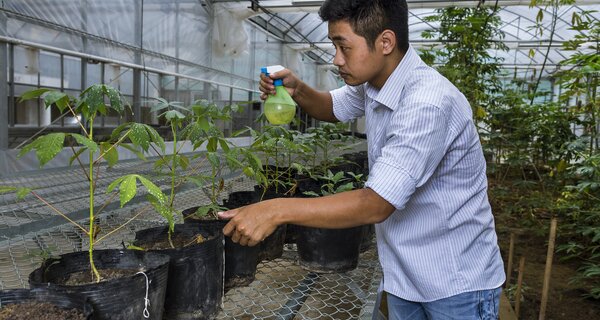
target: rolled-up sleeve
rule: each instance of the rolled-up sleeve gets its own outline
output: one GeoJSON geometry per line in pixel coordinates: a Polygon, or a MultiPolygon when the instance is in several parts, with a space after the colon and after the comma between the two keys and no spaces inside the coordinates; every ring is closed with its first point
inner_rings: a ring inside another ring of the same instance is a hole
{"type": "Polygon", "coordinates": [[[416,189],[426,183],[433,174],[446,153],[446,137],[448,136],[449,120],[447,116],[439,107],[431,105],[423,105],[421,106],[400,106],[394,111],[389,123],[387,132],[380,156],[375,159],[365,186],[371,189],[399,210],[403,209],[416,189]]]}
{"type": "Polygon", "coordinates": [[[335,117],[342,122],[346,122],[364,116],[365,112],[364,110],[365,106],[364,92],[364,88],[362,85],[358,86],[350,86],[346,85],[346,86],[330,91],[333,103],[333,112],[335,117]]]}

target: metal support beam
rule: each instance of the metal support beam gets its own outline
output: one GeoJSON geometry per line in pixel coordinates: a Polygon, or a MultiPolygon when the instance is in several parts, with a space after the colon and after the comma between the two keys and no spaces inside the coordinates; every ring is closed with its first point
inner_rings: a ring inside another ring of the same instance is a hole
{"type": "MultiPolygon", "coordinates": [[[[59,53],[64,53],[64,54],[76,57],[80,57],[84,60],[88,59],[100,62],[112,63],[131,68],[139,68],[140,70],[165,75],[169,75],[182,78],[211,83],[228,87],[230,87],[246,91],[258,92],[258,91],[250,88],[246,88],[218,82],[207,79],[200,78],[159,69],[148,67],[141,65],[113,59],[103,57],[60,48],[41,44],[34,42],[22,40],[4,36],[0,36],[0,42],[5,42],[42,49],[48,51],[59,53]]],[[[244,78],[244,80],[248,80],[258,82],[258,80],[244,78]]],[[[221,70],[220,73],[224,73],[221,70]]]]}
{"type": "MultiPolygon", "coordinates": [[[[4,43],[0,43],[0,66],[2,66],[0,69],[0,150],[4,150],[8,149],[8,123],[9,119],[8,108],[8,99],[10,98],[8,94],[8,81],[7,77],[8,71],[8,44],[4,43]]],[[[7,24],[7,17],[2,13],[0,13],[0,30],[6,30],[7,24]]]]}
{"type": "MultiPolygon", "coordinates": [[[[134,27],[135,42],[140,49],[134,51],[134,64],[142,64],[142,55],[141,51],[143,47],[143,0],[136,0],[134,6],[135,10],[134,27]]],[[[142,74],[140,68],[132,68],[133,76],[133,98],[132,105],[134,116],[134,122],[141,122],[141,80],[142,74]]]]}

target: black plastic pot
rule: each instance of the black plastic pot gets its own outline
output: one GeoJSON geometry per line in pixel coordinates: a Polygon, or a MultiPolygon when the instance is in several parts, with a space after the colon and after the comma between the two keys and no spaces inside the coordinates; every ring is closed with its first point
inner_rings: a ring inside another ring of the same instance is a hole
{"type": "Polygon", "coordinates": [[[84,315],[86,319],[90,320],[94,319],[93,314],[93,309],[92,305],[79,295],[70,294],[65,292],[48,292],[47,290],[39,289],[10,289],[0,291],[0,307],[12,304],[16,304],[28,302],[42,302],[49,303],[61,309],[74,309],[79,311],[84,315]]]}
{"type": "Polygon", "coordinates": [[[360,246],[360,251],[361,253],[366,251],[372,247],[373,241],[372,241],[375,234],[375,227],[372,223],[368,225],[364,225],[362,240],[360,246]]]}
{"type": "MultiPolygon", "coordinates": [[[[283,253],[283,248],[285,239],[286,229],[285,224],[277,227],[275,231],[259,244],[260,250],[258,261],[269,260],[273,260],[281,257],[283,253]]],[[[230,209],[234,209],[257,202],[256,192],[252,191],[241,191],[230,193],[226,202],[225,200],[224,206],[230,209]]]]}
{"type": "MultiPolygon", "coordinates": [[[[200,234],[206,240],[201,243],[188,245],[187,247],[159,250],[150,250],[148,251],[164,254],[170,257],[164,316],[168,319],[215,319],[221,305],[223,294],[224,248],[224,241],[222,232],[215,227],[203,228],[197,225],[189,224],[177,224],[172,239],[183,237],[191,241],[200,234]]],[[[168,236],[168,226],[146,229],[136,232],[135,245],[145,248],[154,243],[166,240],[168,236]]]]}
{"type": "MultiPolygon", "coordinates": [[[[240,287],[249,285],[255,278],[256,271],[259,260],[260,246],[249,247],[240,245],[231,241],[230,237],[225,237],[225,262],[224,285],[225,291],[235,287],[240,287]]],[[[198,225],[199,228],[216,228],[222,231],[228,220],[200,220],[187,218],[183,220],[187,224],[198,225]]],[[[196,211],[198,207],[194,207],[182,211],[184,217],[188,216],[196,211]]]]}
{"type": "Polygon", "coordinates": [[[233,192],[228,195],[228,199],[224,202],[224,206],[229,209],[237,208],[248,205],[253,203],[258,202],[258,195],[253,191],[236,191],[238,192],[233,192]]]}
{"type": "Polygon", "coordinates": [[[289,197],[290,196],[284,192],[287,191],[283,186],[280,186],[279,190],[276,189],[275,186],[270,186],[265,190],[263,186],[254,186],[255,194],[255,202],[272,199],[279,198],[289,197]]]}
{"type": "Polygon", "coordinates": [[[360,169],[354,169],[357,170],[361,170],[359,171],[352,171],[355,173],[359,173],[368,174],[369,170],[368,157],[368,155],[366,151],[361,151],[356,153],[344,154],[342,156],[343,158],[352,163],[357,165],[360,169]]]}
{"type": "Polygon", "coordinates": [[[311,191],[316,193],[320,193],[322,184],[323,183],[318,180],[310,177],[305,175],[302,175],[297,177],[297,191],[295,196],[298,197],[305,197],[304,192],[306,192],[311,191]]]}
{"type": "Polygon", "coordinates": [[[121,320],[142,319],[146,310],[151,319],[162,319],[168,273],[169,257],[161,254],[130,250],[95,250],[93,255],[95,264],[98,269],[124,269],[131,270],[132,275],[100,282],[73,286],[62,284],[69,274],[81,271],[89,272],[88,252],[76,252],[62,255],[56,259],[49,259],[44,262],[41,267],[33,271],[29,276],[29,283],[31,288],[38,288],[51,292],[75,294],[87,299],[94,308],[94,319],[100,319],[121,320]],[[146,305],[146,293],[149,305],[146,305]],[[144,274],[136,273],[143,270],[144,274]]]}
{"type": "Polygon", "coordinates": [[[345,272],[356,268],[358,263],[360,244],[363,237],[363,226],[343,229],[331,229],[315,228],[300,226],[296,226],[297,248],[301,267],[309,271],[320,273],[324,273],[345,272]]]}
{"type": "Polygon", "coordinates": [[[286,235],[287,225],[279,225],[272,234],[267,237],[264,241],[259,244],[260,248],[259,261],[267,260],[268,261],[273,260],[279,258],[283,255],[283,248],[285,243],[286,235]]]}

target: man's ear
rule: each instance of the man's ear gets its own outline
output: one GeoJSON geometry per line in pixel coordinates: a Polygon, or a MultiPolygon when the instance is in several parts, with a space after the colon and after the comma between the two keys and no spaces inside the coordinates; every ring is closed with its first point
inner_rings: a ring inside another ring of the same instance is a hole
{"type": "Polygon", "coordinates": [[[396,46],[396,36],[394,31],[387,29],[381,33],[380,38],[380,43],[382,47],[382,51],[384,55],[388,55],[392,53],[394,50],[396,46]]]}

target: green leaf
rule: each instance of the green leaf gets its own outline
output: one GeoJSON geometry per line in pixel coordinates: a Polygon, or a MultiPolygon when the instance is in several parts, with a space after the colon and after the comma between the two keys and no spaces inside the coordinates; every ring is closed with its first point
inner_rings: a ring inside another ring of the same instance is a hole
{"type": "Polygon", "coordinates": [[[305,195],[306,195],[314,197],[319,197],[321,196],[313,191],[306,191],[302,193],[305,195]]]}
{"type": "Polygon", "coordinates": [[[181,132],[180,135],[180,139],[183,140],[189,140],[195,143],[197,141],[202,137],[203,131],[204,130],[200,129],[196,122],[191,122],[193,123],[189,123],[181,132]]]}
{"type": "Polygon", "coordinates": [[[137,186],[136,175],[129,175],[124,177],[119,186],[119,192],[120,202],[121,208],[135,196],[137,192],[137,186]]]}
{"type": "Polygon", "coordinates": [[[193,214],[198,217],[203,217],[207,216],[209,212],[211,212],[213,208],[210,206],[201,206],[196,210],[197,211],[193,214]]]}
{"type": "Polygon", "coordinates": [[[248,177],[250,178],[254,178],[255,176],[255,171],[250,167],[244,167],[243,169],[243,173],[248,177]]]}
{"type": "Polygon", "coordinates": [[[121,135],[122,132],[128,128],[129,124],[130,123],[125,123],[120,125],[114,129],[113,130],[111,134],[111,140],[115,141],[119,139],[121,135]]]}
{"type": "Polygon", "coordinates": [[[175,222],[174,217],[174,213],[173,209],[160,202],[155,198],[153,197],[149,197],[149,201],[156,211],[167,220],[169,227],[170,230],[173,230],[175,222]]]}
{"type": "Polygon", "coordinates": [[[44,100],[45,106],[48,107],[55,103],[57,107],[58,107],[61,113],[66,109],[67,109],[69,102],[70,104],[70,99],[68,95],[62,92],[56,91],[52,91],[45,95],[44,100]]]}
{"type": "Polygon", "coordinates": [[[20,200],[24,198],[31,192],[31,189],[29,188],[18,188],[16,193],[17,195],[17,199],[20,200]]]}
{"type": "Polygon", "coordinates": [[[183,155],[179,155],[178,158],[179,165],[182,169],[186,170],[188,167],[190,162],[189,158],[183,155]]]}
{"type": "Polygon", "coordinates": [[[124,107],[121,93],[116,89],[105,85],[102,87],[103,91],[109,99],[111,108],[115,110],[120,114],[124,111],[124,107]]]}
{"type": "Polygon", "coordinates": [[[202,117],[204,118],[199,118],[197,122],[199,126],[203,131],[208,132],[211,126],[208,120],[209,119],[202,117]]]}
{"type": "Polygon", "coordinates": [[[19,152],[18,157],[20,157],[27,153],[33,149],[35,149],[37,158],[39,163],[41,167],[51,160],[59,153],[62,151],[64,142],[65,134],[63,133],[53,133],[36,138],[33,142],[26,146],[19,152]]]}
{"type": "Polygon", "coordinates": [[[155,112],[168,108],[169,104],[168,101],[163,98],[159,97],[154,99],[158,100],[158,102],[153,105],[150,109],[151,112],[155,112]]]}
{"type": "Polygon", "coordinates": [[[152,182],[146,178],[138,175],[137,177],[146,188],[151,195],[155,198],[161,203],[165,204],[167,202],[167,198],[164,194],[159,187],[158,187],[152,182]]]}
{"type": "Polygon", "coordinates": [[[95,153],[98,149],[98,145],[93,141],[82,135],[74,133],[70,135],[80,144],[84,145],[91,153],[95,153]]]}
{"type": "Polygon", "coordinates": [[[335,193],[338,193],[352,190],[353,188],[354,190],[354,186],[353,182],[348,182],[348,183],[341,185],[335,190],[335,193]]]}
{"type": "Polygon", "coordinates": [[[536,16],[536,22],[538,23],[542,22],[544,15],[543,11],[541,8],[538,12],[538,14],[536,16]]]}
{"type": "Polygon", "coordinates": [[[219,157],[216,153],[212,152],[208,152],[210,153],[207,153],[207,158],[213,168],[218,168],[220,165],[220,161],[219,157]]]}
{"type": "Polygon", "coordinates": [[[4,186],[0,186],[0,194],[15,192],[16,192],[17,198],[19,200],[23,199],[26,196],[31,192],[31,188],[16,187],[4,186]]]}
{"type": "Polygon", "coordinates": [[[226,139],[223,139],[219,138],[218,140],[221,147],[223,151],[228,152],[230,150],[229,143],[226,139]]]}
{"type": "Polygon", "coordinates": [[[158,132],[157,130],[150,126],[144,124],[145,128],[148,133],[151,142],[157,145],[161,150],[164,153],[166,146],[164,140],[158,132]]]}
{"type": "Polygon", "coordinates": [[[132,123],[128,136],[131,141],[134,145],[140,146],[144,151],[148,151],[150,144],[150,137],[144,125],[139,123],[132,123]]]}
{"type": "Polygon", "coordinates": [[[80,97],[79,105],[82,107],[82,112],[86,118],[93,118],[98,112],[105,113],[106,107],[104,102],[103,85],[99,84],[94,84],[83,91],[80,97]]]}
{"type": "Polygon", "coordinates": [[[101,150],[101,152],[104,156],[103,157],[107,162],[109,167],[113,167],[118,162],[119,156],[118,151],[116,146],[112,147],[113,145],[107,142],[102,142],[100,146],[101,150]]]}
{"type": "Polygon", "coordinates": [[[51,89],[43,88],[39,88],[41,89],[36,89],[28,91],[22,94],[19,100],[19,102],[24,102],[22,101],[30,100],[36,98],[38,98],[43,94],[49,91],[51,91],[51,89]]]}
{"type": "Polygon", "coordinates": [[[112,192],[119,184],[120,183],[125,179],[125,176],[123,176],[116,179],[111,183],[109,185],[107,188],[107,192],[112,192]]]}
{"type": "Polygon", "coordinates": [[[185,119],[185,115],[184,115],[180,112],[176,110],[170,110],[166,112],[165,111],[164,115],[166,119],[170,122],[185,119]]]}
{"type": "Polygon", "coordinates": [[[208,139],[208,142],[206,147],[207,151],[212,152],[216,152],[217,150],[217,138],[213,137],[212,137],[208,139]]]}

